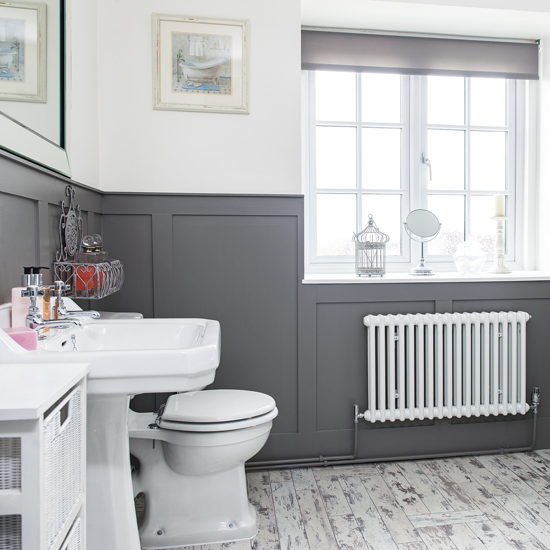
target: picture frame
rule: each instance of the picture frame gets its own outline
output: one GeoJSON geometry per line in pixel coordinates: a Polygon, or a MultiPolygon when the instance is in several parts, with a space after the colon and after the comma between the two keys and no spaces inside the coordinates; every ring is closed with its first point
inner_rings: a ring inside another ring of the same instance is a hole
{"type": "Polygon", "coordinates": [[[249,114],[248,79],[248,21],[203,18],[174,15],[153,14],[153,109],[245,114],[249,114]]]}
{"type": "Polygon", "coordinates": [[[46,103],[46,3],[0,2],[0,100],[9,101],[46,103]]]}

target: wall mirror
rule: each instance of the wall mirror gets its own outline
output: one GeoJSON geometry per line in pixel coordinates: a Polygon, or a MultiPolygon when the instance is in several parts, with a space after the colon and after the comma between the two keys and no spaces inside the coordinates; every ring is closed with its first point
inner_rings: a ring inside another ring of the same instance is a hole
{"type": "Polygon", "coordinates": [[[0,2],[0,147],[21,157],[66,175],[71,176],[65,146],[65,0],[44,0],[40,2],[0,2]]]}
{"type": "Polygon", "coordinates": [[[406,231],[411,238],[421,243],[421,256],[418,266],[410,270],[409,275],[424,276],[434,275],[434,271],[425,266],[424,251],[424,243],[432,240],[440,233],[441,224],[435,214],[425,209],[418,209],[410,212],[404,224],[406,231]]]}

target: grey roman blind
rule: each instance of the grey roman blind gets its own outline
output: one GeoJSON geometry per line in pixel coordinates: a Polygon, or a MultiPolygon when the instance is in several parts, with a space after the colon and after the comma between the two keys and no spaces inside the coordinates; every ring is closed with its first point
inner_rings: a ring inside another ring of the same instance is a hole
{"type": "Polygon", "coordinates": [[[322,70],[393,73],[415,75],[435,75],[487,77],[538,80],[538,43],[428,37],[381,35],[365,33],[302,30],[302,68],[308,70],[322,70]]]}

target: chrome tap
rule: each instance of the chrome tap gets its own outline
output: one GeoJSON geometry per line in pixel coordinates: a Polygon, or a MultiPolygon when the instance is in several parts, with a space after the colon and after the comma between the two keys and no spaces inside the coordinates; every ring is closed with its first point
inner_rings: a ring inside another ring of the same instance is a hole
{"type": "Polygon", "coordinates": [[[68,311],[63,300],[63,292],[70,290],[70,286],[60,281],[55,281],[52,290],[55,290],[57,299],[57,314],[58,320],[67,320],[84,317],[90,317],[95,319],[100,318],[99,312],[93,310],[87,311],[68,311]]]}
{"type": "Polygon", "coordinates": [[[39,331],[45,328],[68,328],[71,326],[79,326],[81,323],[77,320],[73,320],[69,319],[63,320],[56,319],[52,320],[44,320],[36,303],[38,297],[44,296],[45,292],[41,285],[41,275],[39,280],[33,281],[27,286],[26,290],[21,291],[22,297],[29,297],[31,302],[28,313],[25,319],[26,326],[34,330],[39,331]]]}

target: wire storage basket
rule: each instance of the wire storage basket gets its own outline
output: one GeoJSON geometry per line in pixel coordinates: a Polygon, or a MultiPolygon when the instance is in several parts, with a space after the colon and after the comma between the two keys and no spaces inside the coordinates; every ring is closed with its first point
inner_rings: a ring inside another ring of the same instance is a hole
{"type": "Polygon", "coordinates": [[[369,214],[369,221],[367,227],[361,232],[357,234],[354,233],[353,240],[355,243],[355,266],[356,274],[360,276],[364,275],[373,276],[384,276],[386,272],[386,243],[390,240],[387,234],[380,232],[374,221],[372,214],[369,214]]]}

